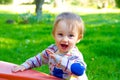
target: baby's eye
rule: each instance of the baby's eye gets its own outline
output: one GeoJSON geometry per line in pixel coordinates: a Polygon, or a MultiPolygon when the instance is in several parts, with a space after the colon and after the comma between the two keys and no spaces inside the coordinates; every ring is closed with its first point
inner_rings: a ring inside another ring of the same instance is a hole
{"type": "Polygon", "coordinates": [[[59,36],[63,36],[63,34],[62,33],[58,33],[59,36]]]}
{"type": "Polygon", "coordinates": [[[69,37],[74,37],[74,35],[72,34],[70,34],[69,37]]]}

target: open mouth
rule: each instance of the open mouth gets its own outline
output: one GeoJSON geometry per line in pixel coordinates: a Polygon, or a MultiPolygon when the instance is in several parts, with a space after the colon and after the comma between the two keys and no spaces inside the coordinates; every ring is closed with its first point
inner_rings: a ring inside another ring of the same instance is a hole
{"type": "Polygon", "coordinates": [[[65,49],[69,46],[66,44],[61,44],[61,46],[64,50],[65,49]]]}

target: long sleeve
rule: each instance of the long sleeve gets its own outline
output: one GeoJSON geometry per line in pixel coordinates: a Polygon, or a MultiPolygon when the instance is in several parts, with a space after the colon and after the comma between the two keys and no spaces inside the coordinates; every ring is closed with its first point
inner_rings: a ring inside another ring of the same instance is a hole
{"type": "Polygon", "coordinates": [[[84,72],[86,68],[86,65],[83,60],[79,59],[79,57],[77,56],[73,56],[69,58],[65,57],[67,56],[61,57],[63,56],[56,55],[57,61],[58,62],[62,61],[61,62],[61,66],[65,67],[64,68],[64,71],[66,71],[70,73],[74,74],[78,76],[81,76],[84,72]]]}
{"type": "Polygon", "coordinates": [[[49,56],[47,52],[46,53],[46,49],[50,48],[51,49],[56,50],[56,46],[55,48],[53,44],[51,45],[40,53],[37,54],[37,55],[26,60],[22,65],[25,66],[26,69],[37,67],[41,66],[43,64],[48,64],[49,60],[49,56]]]}
{"type": "Polygon", "coordinates": [[[37,67],[41,66],[43,64],[47,64],[48,62],[49,57],[48,53],[44,50],[43,49],[42,53],[38,53],[37,55],[26,60],[22,65],[25,66],[26,69],[37,67]]]}
{"type": "Polygon", "coordinates": [[[37,55],[26,60],[22,65],[25,66],[26,69],[37,67],[42,65],[42,59],[40,53],[38,54],[37,55]]]}

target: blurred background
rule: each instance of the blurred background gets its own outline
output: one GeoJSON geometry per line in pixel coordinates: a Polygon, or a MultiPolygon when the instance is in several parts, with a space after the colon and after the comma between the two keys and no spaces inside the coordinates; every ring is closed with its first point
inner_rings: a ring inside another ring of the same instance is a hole
{"type": "MultiPolygon", "coordinates": [[[[120,38],[119,40],[120,34],[120,0],[0,0],[0,60],[3,61],[14,63],[19,65],[25,61],[27,59],[35,55],[43,50],[51,44],[55,42],[51,34],[52,29],[55,17],[62,12],[67,12],[67,11],[76,13],[76,14],[80,15],[84,22],[85,26],[85,31],[84,38],[77,45],[80,51],[83,53],[84,59],[87,64],[87,70],[86,72],[89,79],[90,80],[119,80],[120,78],[120,66],[119,68],[120,62],[120,38]]],[[[35,70],[49,74],[49,73],[48,64],[44,65],[40,68],[35,68],[35,70]]]]}

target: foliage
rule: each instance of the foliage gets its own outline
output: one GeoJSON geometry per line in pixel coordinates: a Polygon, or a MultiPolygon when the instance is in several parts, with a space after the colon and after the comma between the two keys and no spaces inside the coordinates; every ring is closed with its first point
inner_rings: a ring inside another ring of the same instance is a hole
{"type": "Polygon", "coordinates": [[[120,8],[120,0],[115,0],[116,4],[117,7],[120,8]]]}
{"type": "Polygon", "coordinates": [[[0,0],[0,4],[8,4],[12,3],[13,0],[0,0]]]}
{"type": "Polygon", "coordinates": [[[44,13],[41,18],[39,22],[36,15],[35,17],[33,14],[32,14],[28,12],[28,13],[19,14],[17,17],[16,23],[19,24],[30,24],[39,23],[43,21],[47,21],[45,22],[48,23],[51,21],[52,17],[53,16],[55,15],[51,15],[48,13],[44,13]]]}
{"type": "MultiPolygon", "coordinates": [[[[119,67],[120,63],[120,57],[119,59],[120,53],[120,38],[119,40],[120,34],[120,29],[119,31],[120,25],[120,18],[119,13],[111,11],[111,13],[105,13],[97,14],[93,13],[89,14],[82,14],[81,16],[83,19],[85,23],[85,32],[84,39],[79,43],[77,45],[81,52],[83,53],[84,59],[87,64],[87,74],[89,78],[89,80],[119,80],[120,78],[120,71],[119,67]]],[[[17,23],[9,24],[6,23],[6,20],[11,19],[17,21],[18,15],[19,14],[15,14],[7,12],[0,11],[0,25],[1,23],[0,30],[0,60],[11,62],[16,64],[20,64],[30,57],[35,55],[40,52],[47,47],[52,43],[54,43],[54,41],[51,35],[50,36],[52,28],[55,15],[49,13],[49,14],[44,12],[43,19],[40,23],[35,23],[21,24],[17,23]]],[[[49,74],[48,65],[45,65],[40,68],[35,68],[35,70],[38,70],[46,73],[49,74]]],[[[80,14],[82,13],[77,13],[80,14]]]]}
{"type": "Polygon", "coordinates": [[[75,0],[70,3],[73,5],[78,5],[79,4],[79,0],[75,0]]]}
{"type": "Polygon", "coordinates": [[[24,13],[19,15],[18,18],[17,22],[23,24],[33,23],[37,22],[36,17],[30,13],[28,12],[29,13],[24,13]]]}

